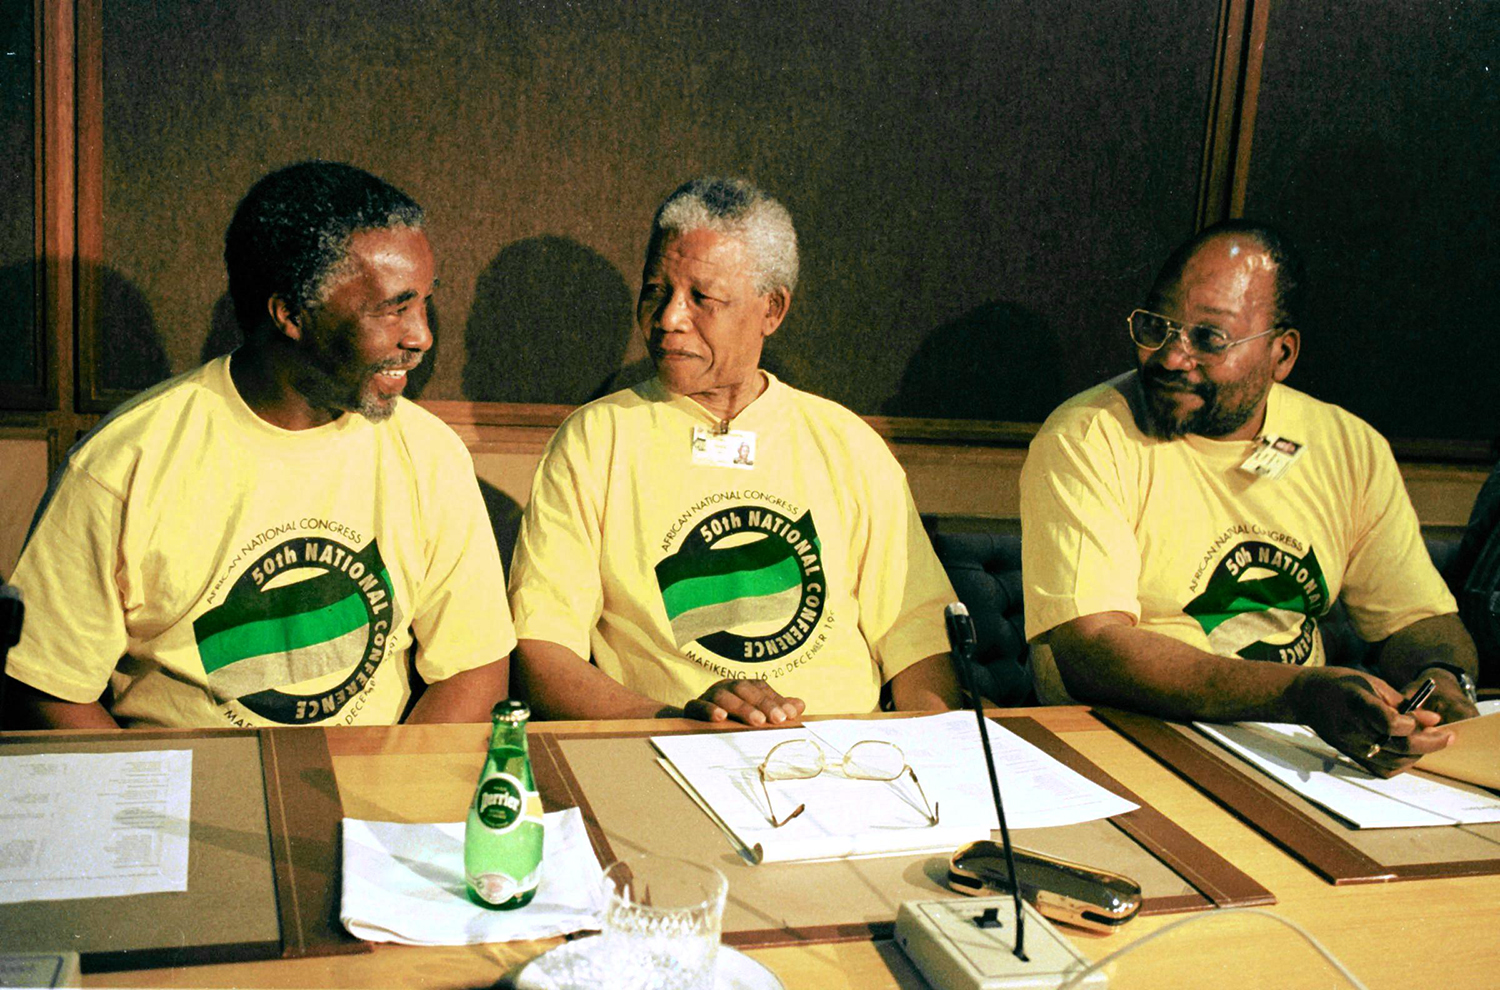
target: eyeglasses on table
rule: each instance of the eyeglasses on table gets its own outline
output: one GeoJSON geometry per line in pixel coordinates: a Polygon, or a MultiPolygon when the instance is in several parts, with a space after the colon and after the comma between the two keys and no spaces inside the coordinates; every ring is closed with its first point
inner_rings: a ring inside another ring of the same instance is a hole
{"type": "Polygon", "coordinates": [[[863,740],[855,743],[831,766],[824,749],[811,739],[791,739],[777,744],[770,749],[758,767],[758,774],[765,797],[769,819],[774,827],[781,827],[804,812],[806,804],[800,804],[783,818],[776,817],[768,783],[776,781],[811,779],[826,771],[832,771],[851,779],[892,782],[909,775],[924,803],[929,827],[939,823],[939,807],[929,802],[913,768],[909,765],[902,750],[893,743],[881,740],[863,740]]]}

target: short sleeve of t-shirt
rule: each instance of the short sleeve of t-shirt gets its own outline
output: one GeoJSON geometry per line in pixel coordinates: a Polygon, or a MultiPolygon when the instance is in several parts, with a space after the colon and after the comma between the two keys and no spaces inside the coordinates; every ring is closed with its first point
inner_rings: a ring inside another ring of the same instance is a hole
{"type": "Polygon", "coordinates": [[[115,577],[119,564],[119,535],[124,505],[118,495],[78,468],[68,464],[61,471],[10,580],[24,595],[25,617],[20,640],[9,654],[6,673],[38,690],[70,702],[86,703],[98,700],[128,643],[123,605],[115,577]]]}
{"type": "Polygon", "coordinates": [[[459,439],[439,423],[447,449],[437,468],[431,496],[434,521],[427,571],[421,587],[421,600],[415,605],[411,628],[417,645],[416,670],[428,683],[501,659],[515,647],[516,639],[505,592],[505,578],[494,535],[469,455],[459,439]]]}
{"type": "Polygon", "coordinates": [[[1022,561],[1027,639],[1032,641],[1057,626],[1081,616],[1113,611],[1140,617],[1141,608],[1137,593],[1140,575],[1140,550],[1124,500],[1117,463],[1096,430],[1077,437],[1044,427],[1031,444],[1021,477],[1022,561]]]}
{"type": "Polygon", "coordinates": [[[532,484],[531,496],[522,518],[510,579],[511,607],[518,637],[558,643],[586,660],[591,656],[590,634],[602,613],[601,538],[597,483],[587,468],[572,458],[587,445],[563,443],[565,432],[580,428],[576,419],[565,424],[549,443],[532,484]]]}
{"type": "Polygon", "coordinates": [[[1431,559],[1422,537],[1419,522],[1387,441],[1365,426],[1358,448],[1348,453],[1363,470],[1356,475],[1369,478],[1357,507],[1357,530],[1340,595],[1358,635],[1366,641],[1377,642],[1421,619],[1457,612],[1457,604],[1431,559]]]}
{"type": "Polygon", "coordinates": [[[957,597],[931,546],[902,471],[888,452],[881,451],[889,459],[893,480],[887,491],[872,493],[872,502],[880,507],[872,516],[866,560],[861,568],[858,595],[861,631],[881,669],[882,681],[887,681],[914,663],[949,650],[942,610],[957,597]],[[899,484],[899,498],[893,496],[899,484]]]}

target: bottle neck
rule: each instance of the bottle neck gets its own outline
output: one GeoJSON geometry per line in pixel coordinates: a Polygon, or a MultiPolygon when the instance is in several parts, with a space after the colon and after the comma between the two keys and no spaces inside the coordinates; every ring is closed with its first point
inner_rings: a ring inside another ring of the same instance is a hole
{"type": "Polygon", "coordinates": [[[505,747],[527,749],[526,721],[518,722],[498,719],[493,721],[490,743],[490,749],[505,747]]]}

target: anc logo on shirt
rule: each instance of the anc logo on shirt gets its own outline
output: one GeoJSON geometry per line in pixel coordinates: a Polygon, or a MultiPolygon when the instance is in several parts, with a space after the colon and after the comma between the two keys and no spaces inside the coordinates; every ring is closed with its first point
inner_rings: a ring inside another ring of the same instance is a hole
{"type": "Polygon", "coordinates": [[[1209,638],[1210,648],[1216,654],[1302,664],[1314,653],[1317,619],[1326,613],[1330,604],[1326,580],[1312,548],[1302,557],[1267,542],[1244,541],[1225,554],[1211,576],[1204,591],[1185,606],[1184,612],[1196,619],[1209,638]]]}
{"type": "Polygon", "coordinates": [[[695,640],[711,652],[730,660],[755,663],[771,660],[803,644],[823,614],[826,595],[819,541],[810,511],[795,520],[769,508],[737,507],[719,511],[697,524],[676,552],[656,564],[655,571],[676,644],[680,647],[695,640]]]}
{"type": "Polygon", "coordinates": [[[374,539],[360,552],[327,538],[297,538],[283,542],[262,555],[233,585],[223,603],[198,617],[192,626],[211,692],[219,703],[233,699],[267,720],[302,725],[331,717],[364,688],[385,657],[388,636],[400,621],[389,576],[374,539]],[[307,695],[288,692],[284,687],[341,675],[337,683],[307,695]]]}

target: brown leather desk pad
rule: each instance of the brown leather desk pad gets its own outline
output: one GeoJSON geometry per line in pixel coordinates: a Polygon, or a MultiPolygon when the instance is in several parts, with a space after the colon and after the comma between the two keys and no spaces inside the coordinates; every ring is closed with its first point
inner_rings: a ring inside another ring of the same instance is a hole
{"type": "MultiPolygon", "coordinates": [[[[716,865],[729,879],[729,898],[724,917],[724,942],[740,948],[891,937],[896,910],[903,900],[958,897],[944,886],[947,852],[819,862],[749,864],[734,849],[729,839],[659,765],[647,732],[609,736],[557,733],[532,737],[533,766],[545,808],[580,807],[601,864],[640,852],[696,858],[716,865]]],[[[1014,716],[997,721],[1089,778],[1142,806],[1136,811],[1108,820],[1058,828],[1013,831],[1012,838],[1018,845],[1122,873],[1142,883],[1145,915],[1274,902],[1272,894],[1130,792],[1033,719],[1014,716]]],[[[987,789],[982,768],[978,768],[975,786],[987,789]]]]}
{"type": "Polygon", "coordinates": [[[338,831],[342,810],[324,733],[311,728],[28,735],[0,739],[0,754],[143,751],[190,748],[193,752],[188,891],[0,905],[0,951],[78,950],[84,970],[97,971],[364,951],[370,946],[346,934],[338,920],[338,831]]]}
{"type": "Polygon", "coordinates": [[[1095,715],[1128,736],[1151,755],[1291,853],[1328,881],[1336,885],[1500,873],[1500,823],[1387,829],[1356,829],[1316,806],[1187,725],[1111,709],[1097,709],[1095,715]]]}

